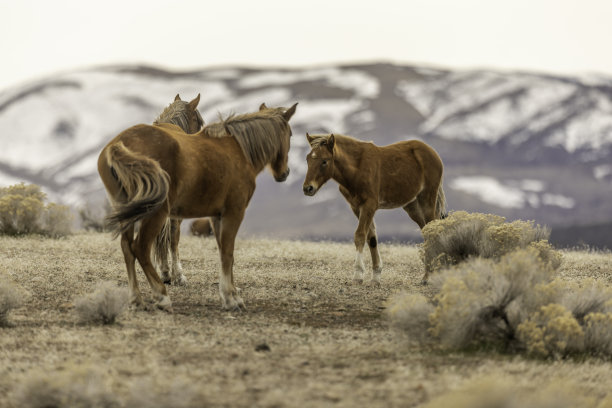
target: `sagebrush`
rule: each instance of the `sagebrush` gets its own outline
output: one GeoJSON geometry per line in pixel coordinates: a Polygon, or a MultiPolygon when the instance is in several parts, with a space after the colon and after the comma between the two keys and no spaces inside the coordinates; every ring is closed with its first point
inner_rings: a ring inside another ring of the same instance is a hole
{"type": "Polygon", "coordinates": [[[119,288],[113,283],[108,281],[100,283],[94,292],[76,300],[75,305],[75,309],[81,323],[106,324],[111,324],[115,323],[116,319],[126,308],[128,304],[128,292],[126,288],[119,288]]]}
{"type": "Polygon", "coordinates": [[[445,349],[453,350],[484,346],[517,351],[544,357],[562,357],[573,354],[584,353],[612,357],[612,292],[604,285],[592,280],[583,281],[580,285],[567,283],[556,277],[555,270],[550,263],[542,260],[540,253],[536,248],[524,248],[505,255],[498,260],[474,258],[444,270],[434,276],[431,283],[435,293],[431,301],[419,294],[399,294],[392,298],[387,312],[393,325],[402,330],[409,339],[420,344],[433,344],[445,349]]]}
{"type": "Polygon", "coordinates": [[[37,185],[21,183],[0,189],[0,234],[12,235],[37,234],[58,238],[70,234],[71,230],[72,216],[68,207],[54,203],[46,203],[46,196],[37,185]]]}
{"type": "Polygon", "coordinates": [[[422,230],[424,241],[420,248],[420,255],[426,270],[426,280],[430,273],[459,263],[474,257],[497,259],[510,252],[521,248],[532,247],[538,250],[540,257],[554,268],[558,267],[560,263],[560,256],[547,241],[550,234],[549,229],[529,221],[518,220],[511,223],[506,223],[504,217],[490,214],[470,213],[463,211],[450,212],[448,217],[428,223],[422,230]]]}

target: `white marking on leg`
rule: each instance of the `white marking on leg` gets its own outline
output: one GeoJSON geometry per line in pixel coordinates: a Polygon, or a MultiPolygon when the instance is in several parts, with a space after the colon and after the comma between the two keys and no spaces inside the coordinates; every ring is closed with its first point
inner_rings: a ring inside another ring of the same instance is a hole
{"type": "Polygon", "coordinates": [[[365,272],[365,266],[364,264],[362,251],[356,251],[355,264],[355,271],[354,273],[353,280],[360,283],[363,282],[363,276],[365,272]]]}
{"type": "Polygon", "coordinates": [[[172,268],[172,283],[176,285],[182,286],[186,285],[187,281],[184,275],[183,276],[182,266],[180,261],[178,257],[174,254],[173,253],[172,268]]]}

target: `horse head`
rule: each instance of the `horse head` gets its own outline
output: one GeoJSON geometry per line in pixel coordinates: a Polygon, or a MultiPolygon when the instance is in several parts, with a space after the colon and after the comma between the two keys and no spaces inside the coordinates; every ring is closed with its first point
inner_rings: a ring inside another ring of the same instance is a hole
{"type": "Polygon", "coordinates": [[[172,123],[179,125],[186,133],[191,134],[199,132],[204,125],[204,121],[200,113],[197,109],[200,99],[200,93],[192,100],[188,102],[186,101],[182,101],[178,93],[170,107],[175,106],[176,115],[174,120],[168,120],[172,123]]]}
{"type": "Polygon", "coordinates": [[[262,102],[259,111],[268,110],[275,110],[282,115],[287,124],[286,129],[286,143],[281,143],[281,147],[275,159],[269,164],[276,182],[283,182],[288,178],[290,171],[288,164],[288,154],[290,146],[291,129],[288,123],[289,121],[296,111],[297,103],[287,109],[285,108],[269,108],[262,102]]]}
{"type": "Polygon", "coordinates": [[[305,180],[303,186],[303,191],[305,195],[314,196],[321,186],[331,178],[333,174],[335,137],[333,134],[327,135],[309,135],[307,132],[306,137],[311,147],[311,151],[307,156],[307,162],[308,168],[305,180]]]}

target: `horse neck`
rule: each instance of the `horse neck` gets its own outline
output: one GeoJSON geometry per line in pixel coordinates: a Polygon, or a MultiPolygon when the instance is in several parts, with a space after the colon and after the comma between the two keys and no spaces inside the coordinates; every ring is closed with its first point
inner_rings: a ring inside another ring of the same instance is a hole
{"type": "Polygon", "coordinates": [[[334,169],[332,177],[333,179],[343,186],[350,189],[350,187],[358,176],[359,168],[359,164],[363,152],[364,146],[363,142],[350,139],[345,139],[340,142],[337,137],[334,155],[334,169]]]}

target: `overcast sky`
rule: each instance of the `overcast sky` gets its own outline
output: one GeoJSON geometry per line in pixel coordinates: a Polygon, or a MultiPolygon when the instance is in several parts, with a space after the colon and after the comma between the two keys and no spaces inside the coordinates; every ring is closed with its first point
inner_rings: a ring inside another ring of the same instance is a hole
{"type": "Polygon", "coordinates": [[[0,0],[0,35],[1,41],[0,90],[60,72],[100,65],[120,63],[144,63],[179,70],[231,64],[298,67],[341,62],[385,61],[453,68],[491,68],[572,74],[597,73],[612,75],[612,0],[280,0],[164,0],[131,1],[101,0],[97,2],[79,0],[0,0]]]}

